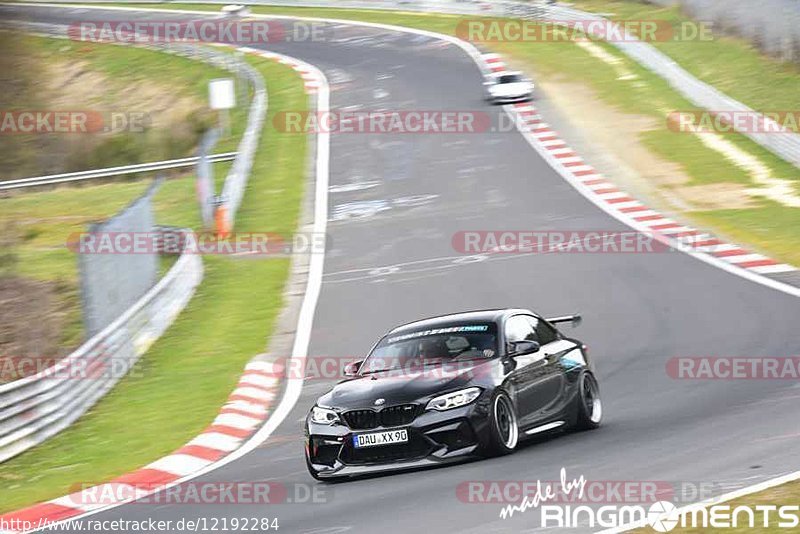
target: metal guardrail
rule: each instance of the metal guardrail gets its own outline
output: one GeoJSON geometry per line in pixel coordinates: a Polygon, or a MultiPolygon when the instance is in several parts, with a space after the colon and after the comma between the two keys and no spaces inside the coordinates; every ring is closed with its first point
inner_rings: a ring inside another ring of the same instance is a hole
{"type": "MultiPolygon", "coordinates": [[[[430,12],[442,12],[462,14],[482,14],[498,12],[504,8],[498,6],[504,2],[497,0],[274,0],[249,0],[245,2],[240,2],[229,0],[177,0],[173,2],[166,0],[129,0],[130,3],[145,4],[164,4],[173,3],[221,5],[272,5],[290,7],[327,7],[359,9],[396,10],[430,12]]],[[[124,0],[117,2],[112,0],[41,0],[25,0],[29,3],[99,4],[106,3],[129,3],[124,0]]]]}
{"type": "Polygon", "coordinates": [[[649,0],[650,2],[665,6],[672,6],[676,4],[691,17],[697,20],[713,21],[715,29],[719,28],[725,33],[746,39],[763,52],[768,53],[784,61],[800,62],[800,3],[795,0],[760,0],[756,3],[752,0],[649,0]]]}
{"type": "Polygon", "coordinates": [[[49,368],[35,375],[17,380],[0,386],[0,463],[44,441],[67,427],[82,415],[125,375],[138,359],[167,328],[188,302],[203,277],[203,266],[200,256],[185,252],[159,282],[133,306],[115,321],[68,356],[49,368]]]}
{"type": "Polygon", "coordinates": [[[238,154],[225,180],[222,193],[222,199],[226,206],[225,216],[228,229],[233,229],[235,222],[235,217],[242,200],[252,167],[268,105],[266,88],[264,80],[258,71],[245,63],[241,63],[241,75],[249,80],[254,92],[248,116],[246,128],[238,147],[238,154]]]}
{"type": "MultiPolygon", "coordinates": [[[[604,20],[600,16],[578,10],[556,5],[548,5],[544,2],[525,2],[509,0],[340,0],[334,2],[328,0],[251,0],[246,4],[304,7],[328,7],[362,9],[376,9],[433,12],[476,16],[483,15],[558,20],[604,20]]],[[[779,132],[783,128],[773,121],[697,78],[681,67],[672,59],[647,43],[630,39],[611,43],[638,63],[666,80],[672,87],[696,106],[712,111],[737,112],[760,118],[768,131],[779,132]]],[[[778,134],[738,131],[752,140],[795,166],[800,167],[800,134],[788,132],[778,134]]],[[[233,3],[228,0],[197,0],[191,3],[223,5],[233,3]]],[[[101,4],[115,0],[82,0],[88,4],[101,4]]],[[[136,0],[136,2],[150,3],[150,0],[136,0]]],[[[54,0],[70,4],[71,0],[54,0]]]]}
{"type": "MultiPolygon", "coordinates": [[[[795,166],[800,167],[800,134],[787,131],[771,119],[743,104],[697,78],[679,65],[671,58],[648,43],[639,41],[629,36],[611,43],[630,58],[667,81],[673,88],[695,105],[706,110],[724,112],[735,112],[758,118],[768,132],[782,132],[778,133],[762,133],[738,130],[742,134],[795,166]]],[[[557,21],[601,21],[607,20],[598,15],[541,1],[524,2],[509,0],[482,1],[474,0],[338,0],[334,3],[328,0],[252,0],[249,5],[278,5],[282,6],[391,9],[410,11],[437,12],[466,15],[485,15],[557,21]]],[[[229,3],[222,0],[198,0],[206,4],[229,3]]],[[[734,121],[731,125],[735,130],[737,125],[734,121]]],[[[99,3],[106,0],[93,0],[99,3]]]]}
{"type": "MultiPolygon", "coordinates": [[[[231,72],[248,83],[253,91],[245,129],[237,149],[237,154],[225,180],[222,193],[222,198],[225,205],[225,217],[228,229],[233,228],[237,211],[243,197],[268,106],[265,83],[260,73],[235,54],[220,52],[209,47],[192,44],[165,42],[130,45],[121,43],[108,43],[123,46],[138,46],[200,61],[231,72]]],[[[11,28],[58,38],[68,38],[67,25],[32,22],[10,21],[0,21],[0,28],[11,28]]]]}
{"type": "MultiPolygon", "coordinates": [[[[726,95],[710,85],[698,79],[680,66],[672,59],[647,43],[630,38],[625,38],[611,43],[630,58],[667,81],[672,87],[696,106],[713,111],[736,112],[759,118],[769,131],[782,133],[762,133],[743,131],[739,132],[770,151],[800,168],[800,134],[788,132],[772,120],[753,110],[744,104],[726,95]]],[[[600,16],[569,8],[557,6],[548,9],[548,18],[560,20],[578,20],[582,21],[605,20],[600,16]]],[[[731,126],[737,127],[734,121],[731,126]]]]}
{"type": "MultiPolygon", "coordinates": [[[[0,463],[44,441],[66,428],[87,411],[127,373],[138,359],[169,326],[188,302],[203,277],[203,264],[199,255],[184,252],[165,276],[136,303],[113,322],[75,351],[54,365],[36,374],[0,386],[0,463]]],[[[247,126],[225,184],[229,206],[228,215],[232,224],[246,186],[267,106],[265,83],[258,72],[235,56],[198,46],[177,44],[148,47],[206,62],[237,73],[251,84],[253,96],[248,115],[247,126]]],[[[26,31],[52,37],[66,36],[66,27],[35,23],[14,25],[26,31]]]]}
{"type": "Polygon", "coordinates": [[[221,195],[225,208],[225,217],[228,230],[234,227],[236,215],[245,191],[267,109],[267,94],[264,80],[260,73],[243,60],[232,54],[218,52],[207,47],[178,43],[152,43],[146,47],[198,60],[234,72],[239,78],[247,81],[254,92],[251,101],[245,129],[237,149],[237,155],[226,177],[221,195]]]}
{"type": "MultiPolygon", "coordinates": [[[[198,156],[147,163],[74,172],[19,179],[0,182],[0,191],[39,186],[50,185],[101,178],[173,169],[194,166],[199,160],[198,156]]],[[[229,152],[207,156],[211,162],[220,162],[229,161],[235,158],[237,152],[229,152]]]]}

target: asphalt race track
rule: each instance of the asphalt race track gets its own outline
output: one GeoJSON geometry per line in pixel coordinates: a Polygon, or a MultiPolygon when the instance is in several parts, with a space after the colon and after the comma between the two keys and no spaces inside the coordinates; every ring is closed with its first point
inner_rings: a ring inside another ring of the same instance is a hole
{"type": "MultiPolygon", "coordinates": [[[[738,277],[681,253],[635,254],[546,254],[464,263],[450,243],[454,233],[464,230],[625,230],[621,224],[584,199],[537,155],[519,133],[391,135],[383,134],[334,135],[331,139],[330,233],[333,246],[326,257],[325,276],[314,323],[310,356],[356,357],[364,354],[379,335],[394,325],[425,316],[465,309],[514,306],[529,307],[547,316],[581,311],[585,323],[574,333],[588,344],[599,375],[606,423],[597,431],[538,440],[507,457],[335,484],[315,483],[305,470],[301,422],[314,401],[332,382],[309,379],[294,410],[267,442],[248,455],[200,479],[226,482],[265,480],[319,485],[329,502],[262,506],[128,505],[95,515],[95,519],[170,519],[210,517],[278,517],[281,532],[476,532],[537,530],[538,513],[530,511],[505,520],[499,518],[500,504],[464,504],[455,495],[459,482],[478,480],[556,480],[563,466],[569,475],[594,480],[712,482],[723,492],[799,469],[797,451],[800,411],[796,381],[695,381],[671,379],[664,366],[674,356],[786,356],[800,354],[800,299],[738,277]]],[[[484,103],[479,69],[461,49],[425,37],[361,27],[335,25],[333,42],[281,43],[264,47],[317,65],[329,78],[333,109],[480,110],[497,116],[503,112],[484,103]]],[[[64,23],[76,20],[121,19],[121,13],[94,10],[2,7],[2,17],[64,23]]],[[[162,21],[169,15],[125,13],[124,18],[152,17],[162,21]]]]}

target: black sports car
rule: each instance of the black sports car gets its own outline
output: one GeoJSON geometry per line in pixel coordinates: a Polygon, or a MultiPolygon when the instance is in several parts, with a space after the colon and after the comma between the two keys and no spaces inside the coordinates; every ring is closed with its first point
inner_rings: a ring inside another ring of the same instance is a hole
{"type": "Polygon", "coordinates": [[[319,398],[306,419],[306,461],[311,475],[317,479],[341,477],[437,464],[470,456],[512,453],[521,438],[558,428],[592,429],[600,425],[602,413],[598,384],[588,359],[586,346],[577,340],[562,335],[553,324],[580,321],[579,315],[545,319],[525,309],[503,309],[460,313],[422,320],[394,328],[375,345],[365,360],[350,364],[345,370],[346,379],[319,398]]]}

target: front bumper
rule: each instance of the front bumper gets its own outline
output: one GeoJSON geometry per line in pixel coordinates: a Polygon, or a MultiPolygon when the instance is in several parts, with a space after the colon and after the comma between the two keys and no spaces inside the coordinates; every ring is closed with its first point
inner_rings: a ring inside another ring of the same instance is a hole
{"type": "Polygon", "coordinates": [[[524,94],[511,96],[502,96],[488,95],[487,99],[491,102],[497,104],[505,104],[521,102],[527,102],[533,99],[533,93],[528,93],[524,94]]]}
{"type": "Polygon", "coordinates": [[[410,424],[396,427],[379,427],[366,430],[352,430],[344,424],[326,425],[317,424],[306,420],[306,457],[308,465],[318,478],[334,478],[436,465],[459,460],[475,455],[488,444],[488,402],[479,401],[464,407],[443,412],[423,411],[410,424]],[[394,428],[407,428],[409,440],[405,443],[358,448],[353,447],[353,435],[390,430],[394,428]]]}

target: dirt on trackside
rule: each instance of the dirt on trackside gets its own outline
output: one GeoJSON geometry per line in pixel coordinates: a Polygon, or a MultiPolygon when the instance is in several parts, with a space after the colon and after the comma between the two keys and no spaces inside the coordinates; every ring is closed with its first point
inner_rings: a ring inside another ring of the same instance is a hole
{"type": "Polygon", "coordinates": [[[0,110],[4,111],[0,139],[0,159],[6,163],[0,170],[0,180],[5,180],[140,162],[187,155],[195,146],[208,118],[207,105],[202,99],[179,93],[169,83],[147,80],[128,80],[113,77],[82,57],[91,56],[92,49],[67,41],[54,44],[50,40],[25,36],[10,32],[0,32],[0,85],[7,89],[0,96],[0,110]],[[45,113],[89,112],[89,125],[96,125],[101,117],[104,125],[113,131],[97,130],[88,134],[77,131],[40,133],[26,133],[21,130],[22,122],[18,114],[32,111],[39,116],[45,113]],[[10,118],[6,112],[17,113],[10,118]]]}
{"type": "Polygon", "coordinates": [[[625,189],[643,194],[665,209],[685,211],[715,209],[747,208],[755,204],[754,199],[746,193],[746,185],[730,183],[691,184],[691,177],[676,163],[667,160],[655,153],[642,141],[641,133],[662,128],[662,124],[650,117],[623,112],[608,104],[587,85],[550,78],[539,80],[539,86],[551,102],[569,118],[572,129],[579,131],[588,144],[600,151],[605,159],[618,162],[617,168],[628,167],[634,172],[615,172],[604,169],[611,179],[625,189]]]}

